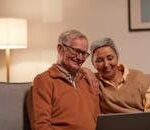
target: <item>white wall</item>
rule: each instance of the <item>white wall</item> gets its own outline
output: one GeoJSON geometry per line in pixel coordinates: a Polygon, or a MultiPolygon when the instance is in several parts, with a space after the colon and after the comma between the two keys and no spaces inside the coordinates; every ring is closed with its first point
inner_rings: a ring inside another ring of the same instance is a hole
{"type": "MultiPolygon", "coordinates": [[[[148,57],[150,54],[150,32],[128,32],[128,15],[127,0],[62,0],[62,6],[61,4],[62,11],[61,18],[56,22],[51,22],[49,16],[44,14],[43,9],[42,2],[47,2],[51,3],[55,0],[0,0],[0,17],[19,17],[28,19],[28,48],[20,50],[11,50],[11,59],[10,78],[11,82],[19,82],[32,81],[35,75],[43,71],[52,65],[56,61],[57,55],[56,48],[58,35],[63,31],[69,29],[74,28],[79,30],[86,34],[90,42],[97,39],[104,37],[111,37],[116,43],[119,49],[121,61],[130,67],[142,70],[146,73],[150,73],[150,61],[148,57]]],[[[6,81],[4,51],[0,49],[0,81],[6,81]]],[[[89,58],[85,65],[93,69],[89,58]]]]}

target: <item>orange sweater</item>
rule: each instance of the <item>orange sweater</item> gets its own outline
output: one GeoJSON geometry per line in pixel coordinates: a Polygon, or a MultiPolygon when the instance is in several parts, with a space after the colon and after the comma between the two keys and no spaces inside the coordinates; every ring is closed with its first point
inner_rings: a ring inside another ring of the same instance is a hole
{"type": "Polygon", "coordinates": [[[50,69],[37,76],[34,80],[33,85],[29,94],[28,93],[27,102],[27,108],[29,116],[31,126],[32,130],[95,130],[96,124],[97,115],[99,114],[99,100],[98,96],[93,95],[89,90],[89,86],[85,79],[84,79],[83,75],[78,77],[75,82],[76,86],[76,88],[70,83],[58,68],[55,64],[50,69]]]}

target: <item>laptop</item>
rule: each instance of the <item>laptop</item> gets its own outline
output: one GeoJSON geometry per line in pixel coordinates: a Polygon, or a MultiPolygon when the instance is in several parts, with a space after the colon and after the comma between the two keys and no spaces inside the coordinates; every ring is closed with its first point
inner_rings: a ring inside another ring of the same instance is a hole
{"type": "Polygon", "coordinates": [[[99,115],[97,119],[97,123],[96,130],[150,130],[150,112],[140,112],[136,113],[121,113],[115,114],[117,113],[113,114],[103,114],[99,115]]]}

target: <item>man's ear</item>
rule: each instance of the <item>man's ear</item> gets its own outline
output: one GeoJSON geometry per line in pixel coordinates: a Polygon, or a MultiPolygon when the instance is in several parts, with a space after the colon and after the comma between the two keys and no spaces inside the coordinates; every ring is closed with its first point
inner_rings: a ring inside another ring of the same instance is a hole
{"type": "Polygon", "coordinates": [[[58,43],[57,48],[58,53],[61,53],[63,51],[63,47],[60,43],[59,45],[58,43]]]}

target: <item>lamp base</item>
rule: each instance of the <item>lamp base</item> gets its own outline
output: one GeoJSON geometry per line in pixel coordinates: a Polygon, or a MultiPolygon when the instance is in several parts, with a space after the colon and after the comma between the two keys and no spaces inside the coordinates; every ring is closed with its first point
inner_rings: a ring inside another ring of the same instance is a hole
{"type": "Polygon", "coordinates": [[[10,74],[9,76],[10,72],[10,49],[8,47],[6,50],[5,48],[5,52],[6,64],[6,69],[7,79],[7,83],[11,82],[10,81],[10,74]]]}

